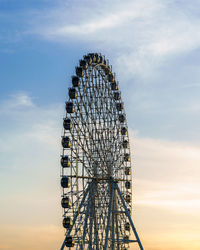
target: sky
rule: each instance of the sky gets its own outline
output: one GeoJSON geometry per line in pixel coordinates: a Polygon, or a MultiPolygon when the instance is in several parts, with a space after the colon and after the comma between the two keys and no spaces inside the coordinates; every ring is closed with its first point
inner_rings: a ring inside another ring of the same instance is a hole
{"type": "Polygon", "coordinates": [[[75,67],[84,54],[91,52],[103,53],[108,58],[119,81],[127,116],[130,135],[133,169],[133,219],[145,250],[200,250],[200,131],[200,31],[200,2],[196,0],[125,0],[72,0],[0,0],[0,144],[0,202],[1,206],[0,221],[0,250],[44,250],[59,249],[64,236],[64,231],[61,224],[62,212],[60,205],[60,167],[59,162],[61,150],[60,139],[62,132],[62,119],[64,115],[64,104],[75,67]]]}

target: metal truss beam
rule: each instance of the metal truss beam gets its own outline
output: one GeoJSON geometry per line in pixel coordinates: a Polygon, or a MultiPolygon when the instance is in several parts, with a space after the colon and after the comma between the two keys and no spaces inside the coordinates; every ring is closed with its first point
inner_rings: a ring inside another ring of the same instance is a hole
{"type": "Polygon", "coordinates": [[[88,202],[86,212],[84,226],[83,234],[82,243],[80,249],[83,250],[84,248],[85,239],[87,228],[87,224],[89,215],[90,203],[90,193],[89,191],[89,195],[88,202]]]}
{"type": "Polygon", "coordinates": [[[113,197],[114,195],[113,199],[112,214],[112,242],[111,249],[114,250],[115,246],[115,190],[114,188],[113,197]]]}
{"type": "Polygon", "coordinates": [[[133,231],[139,246],[141,250],[145,250],[144,249],[138,235],[135,227],[130,215],[127,207],[123,197],[119,188],[117,184],[115,182],[114,185],[119,195],[125,210],[127,216],[131,225],[133,231]]]}
{"type": "Polygon", "coordinates": [[[111,183],[111,190],[110,194],[111,193],[109,205],[108,216],[107,222],[106,235],[105,241],[104,250],[107,250],[108,240],[109,230],[110,226],[110,222],[111,212],[113,204],[113,200],[114,188],[114,184],[112,180],[111,183]]]}

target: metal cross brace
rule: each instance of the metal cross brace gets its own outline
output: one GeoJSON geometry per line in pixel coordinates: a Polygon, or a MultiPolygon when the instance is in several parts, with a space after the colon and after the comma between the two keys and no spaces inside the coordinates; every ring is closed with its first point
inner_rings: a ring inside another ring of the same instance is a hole
{"type": "MultiPolygon", "coordinates": [[[[84,203],[86,197],[93,183],[92,181],[88,186],[85,192],[84,193],[83,197],[79,206],[79,208],[77,212],[75,214],[73,221],[73,225],[74,225],[78,216],[78,212],[82,207],[84,203]]],[[[60,250],[63,250],[65,246],[65,242],[67,237],[69,236],[72,230],[72,229],[73,228],[69,229],[64,240],[60,250]]]]}

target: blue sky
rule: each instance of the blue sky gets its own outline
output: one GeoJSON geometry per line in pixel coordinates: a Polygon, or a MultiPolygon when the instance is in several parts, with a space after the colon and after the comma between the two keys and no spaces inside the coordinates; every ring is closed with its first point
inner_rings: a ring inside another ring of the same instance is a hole
{"type": "Polygon", "coordinates": [[[91,50],[105,53],[110,59],[121,82],[123,90],[124,99],[128,107],[133,105],[133,116],[129,116],[130,124],[133,124],[133,128],[139,130],[146,135],[181,140],[199,140],[198,133],[191,132],[194,128],[198,131],[199,120],[196,116],[199,109],[198,93],[199,85],[199,74],[198,70],[199,62],[199,34],[194,30],[198,28],[198,3],[189,4],[182,1],[168,1],[164,4],[160,1],[141,2],[127,1],[126,6],[119,0],[114,5],[112,1],[104,1],[100,3],[88,1],[84,2],[76,1],[71,2],[67,1],[0,1],[1,11],[1,59],[0,66],[2,83],[1,99],[5,98],[10,94],[20,91],[25,92],[34,98],[38,104],[57,102],[64,100],[63,92],[70,82],[70,75],[74,72],[74,67],[83,54],[91,50]],[[131,86],[132,92],[127,91],[131,86]],[[128,6],[135,8],[128,10],[128,6]],[[146,127],[147,123],[152,125],[146,127]]]}
{"type": "MultiPolygon", "coordinates": [[[[93,0],[53,0],[28,1],[12,0],[0,0],[0,73],[1,77],[0,106],[0,120],[1,124],[0,139],[0,167],[2,210],[0,230],[4,233],[0,242],[0,249],[13,249],[13,244],[19,249],[27,249],[27,245],[19,245],[25,231],[29,240],[33,232],[39,238],[41,232],[51,235],[50,239],[39,239],[41,249],[55,249],[64,235],[60,223],[62,211],[60,205],[59,170],[60,138],[67,90],[71,83],[70,78],[79,59],[85,54],[91,51],[101,52],[109,59],[120,82],[120,87],[125,104],[132,144],[132,157],[134,161],[135,205],[137,224],[143,235],[147,250],[163,249],[167,238],[178,249],[187,249],[192,238],[196,245],[191,249],[199,249],[200,245],[198,240],[199,230],[196,224],[200,222],[198,212],[200,207],[199,200],[200,129],[200,70],[200,5],[199,1],[151,0],[105,0],[99,1],[93,0]],[[166,234],[160,234],[163,224],[166,229],[166,234]],[[14,212],[11,203],[16,201],[16,208],[14,212]],[[190,228],[190,234],[183,230],[186,227],[190,228]],[[6,240],[8,236],[12,238],[9,245],[6,240]],[[17,228],[21,228],[15,240],[17,228]],[[184,244],[180,243],[182,238],[186,239],[184,244]],[[150,210],[152,219],[148,218],[150,210]],[[56,237],[52,236],[56,231],[56,237]],[[156,239],[159,233],[160,239],[156,239]]],[[[39,248],[33,241],[32,249],[39,248]]],[[[173,249],[171,245],[166,245],[166,250],[173,249]]]]}

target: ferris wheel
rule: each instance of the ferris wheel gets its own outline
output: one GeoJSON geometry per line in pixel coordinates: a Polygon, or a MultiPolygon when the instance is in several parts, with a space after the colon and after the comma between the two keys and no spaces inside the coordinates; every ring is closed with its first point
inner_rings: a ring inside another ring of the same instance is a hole
{"type": "Polygon", "coordinates": [[[131,218],[132,204],[132,186],[131,163],[128,130],[124,108],[115,74],[112,71],[112,67],[102,54],[92,53],[86,55],[80,60],[80,64],[76,68],[76,75],[72,76],[72,87],[69,88],[68,93],[69,98],[66,104],[66,115],[63,121],[64,130],[61,143],[63,148],[61,158],[61,176],[62,198],[61,203],[63,210],[63,226],[66,230],[65,237],[61,249],[67,248],[78,249],[113,249],[124,250],[128,248],[130,243],[136,243],[139,249],[143,249],[142,245],[131,218]],[[134,239],[131,240],[131,230],[133,230],[133,235],[134,239]]]}

